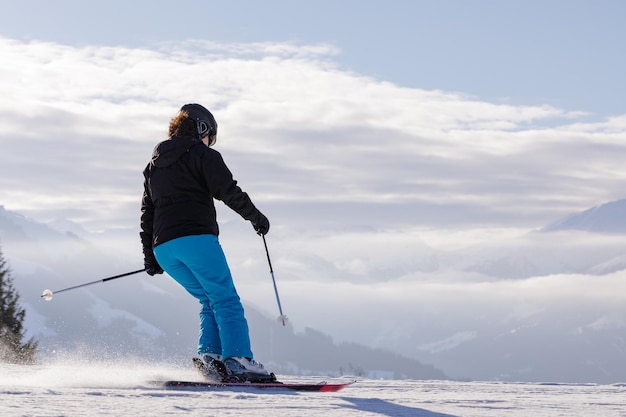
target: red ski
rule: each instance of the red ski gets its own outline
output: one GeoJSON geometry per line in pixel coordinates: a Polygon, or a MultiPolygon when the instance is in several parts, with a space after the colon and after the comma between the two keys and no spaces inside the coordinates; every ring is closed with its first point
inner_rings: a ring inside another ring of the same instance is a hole
{"type": "Polygon", "coordinates": [[[331,383],[321,382],[317,384],[297,383],[283,383],[279,382],[263,383],[239,382],[207,382],[185,381],[177,381],[173,380],[164,382],[165,389],[194,390],[204,391],[206,390],[229,389],[260,389],[273,391],[280,390],[305,391],[314,392],[336,392],[354,383],[354,381],[345,383],[331,383]]]}

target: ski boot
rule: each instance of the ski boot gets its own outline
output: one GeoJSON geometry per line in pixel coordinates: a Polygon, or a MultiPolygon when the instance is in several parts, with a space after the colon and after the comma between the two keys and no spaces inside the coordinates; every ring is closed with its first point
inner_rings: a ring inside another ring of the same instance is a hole
{"type": "Polygon", "coordinates": [[[222,363],[225,365],[228,374],[226,378],[226,382],[243,382],[266,383],[276,382],[276,378],[274,374],[267,371],[262,364],[253,359],[242,357],[232,357],[227,359],[222,363]]]}
{"type": "Polygon", "coordinates": [[[209,353],[205,353],[199,358],[196,357],[192,359],[195,367],[202,376],[206,379],[212,381],[222,382],[226,380],[230,372],[222,360],[221,355],[209,353]]]}

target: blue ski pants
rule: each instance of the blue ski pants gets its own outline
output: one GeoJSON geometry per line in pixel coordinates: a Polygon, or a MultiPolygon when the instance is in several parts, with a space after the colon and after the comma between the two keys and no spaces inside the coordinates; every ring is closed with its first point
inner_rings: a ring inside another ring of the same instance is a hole
{"type": "Polygon", "coordinates": [[[209,234],[180,237],[161,244],[154,248],[154,254],[160,266],[201,303],[198,354],[211,353],[221,354],[225,358],[237,356],[252,358],[248,326],[243,307],[234,285],[233,280],[224,253],[217,236],[209,234]]]}

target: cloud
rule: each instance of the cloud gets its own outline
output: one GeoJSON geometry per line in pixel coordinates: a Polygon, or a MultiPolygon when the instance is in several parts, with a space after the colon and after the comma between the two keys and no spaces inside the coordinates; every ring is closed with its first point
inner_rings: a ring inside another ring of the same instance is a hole
{"type": "MultiPolygon", "coordinates": [[[[591,276],[576,274],[560,274],[516,280],[494,280],[456,270],[414,274],[402,280],[374,282],[365,278],[362,282],[346,282],[342,280],[323,280],[327,270],[310,261],[316,270],[303,279],[294,280],[290,269],[283,265],[275,267],[283,309],[297,328],[305,326],[322,329],[332,329],[337,341],[353,341],[416,353],[417,344],[402,346],[401,340],[419,341],[419,348],[434,351],[473,339],[477,333],[493,332],[495,328],[513,332],[521,325],[527,326],[536,321],[556,322],[567,319],[579,320],[582,332],[623,326],[623,307],[626,276],[623,272],[602,276],[591,276]],[[404,334],[390,335],[395,329],[404,329],[404,334]]],[[[270,279],[264,280],[257,275],[256,280],[238,281],[239,292],[246,301],[259,306],[269,314],[277,311],[270,279]]],[[[235,266],[236,276],[247,275],[235,266]]]]}
{"type": "MultiPolygon", "coordinates": [[[[165,138],[167,123],[184,102],[202,102],[214,111],[220,127],[218,146],[242,186],[261,205],[283,212],[287,206],[308,214],[310,205],[326,206],[327,217],[342,222],[358,211],[374,227],[385,228],[405,225],[463,227],[538,227],[565,214],[623,196],[624,168],[624,115],[593,123],[584,123],[585,114],[565,111],[548,105],[518,106],[488,103],[460,93],[402,87],[341,69],[332,59],[341,52],[331,45],[303,45],[292,43],[260,43],[240,44],[191,42],[182,47],[167,43],[153,49],[90,46],[74,47],[39,41],[24,42],[0,38],[0,89],[0,139],[3,149],[0,162],[8,174],[0,179],[0,200],[7,208],[27,213],[41,220],[68,216],[93,230],[136,225],[143,168],[155,143],[165,138]]],[[[309,221],[294,215],[283,220],[303,223],[309,221]]]]}

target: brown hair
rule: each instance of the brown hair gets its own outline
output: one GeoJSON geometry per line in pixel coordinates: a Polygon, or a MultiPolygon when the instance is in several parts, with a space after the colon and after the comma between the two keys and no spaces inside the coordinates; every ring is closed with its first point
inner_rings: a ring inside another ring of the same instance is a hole
{"type": "Polygon", "coordinates": [[[190,136],[198,139],[198,134],[197,129],[196,122],[189,118],[187,111],[180,111],[175,117],[171,119],[168,132],[168,137],[179,136],[190,136]]]}

